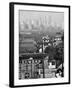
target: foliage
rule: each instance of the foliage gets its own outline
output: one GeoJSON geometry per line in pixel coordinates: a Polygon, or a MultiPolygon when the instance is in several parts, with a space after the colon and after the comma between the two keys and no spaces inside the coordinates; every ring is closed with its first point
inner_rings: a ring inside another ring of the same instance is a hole
{"type": "Polygon", "coordinates": [[[55,48],[52,46],[48,46],[47,48],[46,46],[45,53],[48,53],[49,57],[49,60],[53,60],[54,58],[55,52],[55,48]]]}
{"type": "Polygon", "coordinates": [[[57,60],[61,60],[59,61],[64,62],[64,48],[62,43],[60,43],[60,44],[56,46],[55,51],[54,59],[57,60]]]}

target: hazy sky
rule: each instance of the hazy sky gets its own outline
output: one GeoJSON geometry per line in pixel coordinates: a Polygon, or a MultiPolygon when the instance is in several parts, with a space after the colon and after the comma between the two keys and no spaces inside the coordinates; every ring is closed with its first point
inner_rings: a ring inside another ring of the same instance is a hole
{"type": "Polygon", "coordinates": [[[53,25],[62,26],[60,27],[64,28],[64,13],[63,12],[59,13],[61,12],[52,12],[38,11],[21,11],[19,12],[20,18],[20,23],[23,23],[23,20],[25,22],[29,22],[31,20],[35,21],[38,20],[44,22],[42,23],[47,23],[53,25]]]}

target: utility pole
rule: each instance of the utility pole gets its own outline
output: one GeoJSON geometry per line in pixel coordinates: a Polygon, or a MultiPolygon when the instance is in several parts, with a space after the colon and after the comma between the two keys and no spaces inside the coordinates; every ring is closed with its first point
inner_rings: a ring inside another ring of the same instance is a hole
{"type": "MultiPolygon", "coordinates": [[[[45,74],[44,67],[44,55],[42,60],[43,72],[43,78],[45,78],[45,74]]],[[[42,53],[44,53],[44,40],[42,38],[42,53]]]]}

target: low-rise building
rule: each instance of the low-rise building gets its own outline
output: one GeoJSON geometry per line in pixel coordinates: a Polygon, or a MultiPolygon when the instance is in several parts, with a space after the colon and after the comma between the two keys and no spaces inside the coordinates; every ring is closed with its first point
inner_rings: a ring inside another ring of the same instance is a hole
{"type": "Polygon", "coordinates": [[[57,46],[58,44],[62,43],[62,35],[61,34],[57,34],[53,39],[53,46],[57,46]]]}

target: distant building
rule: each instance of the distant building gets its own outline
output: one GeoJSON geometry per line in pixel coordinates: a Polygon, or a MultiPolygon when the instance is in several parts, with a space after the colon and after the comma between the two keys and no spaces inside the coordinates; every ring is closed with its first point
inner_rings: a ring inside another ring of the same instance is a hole
{"type": "Polygon", "coordinates": [[[55,41],[61,41],[62,39],[61,40],[62,35],[56,35],[55,37],[55,41]]]}
{"type": "Polygon", "coordinates": [[[45,48],[51,45],[50,42],[50,38],[47,34],[47,36],[45,36],[42,38],[43,42],[43,50],[44,52],[45,48]]]}
{"type": "Polygon", "coordinates": [[[36,42],[32,39],[23,39],[20,44],[20,52],[23,53],[21,52],[25,53],[23,52],[27,53],[32,52],[36,52],[37,49],[35,45],[36,45],[36,42]]]}
{"type": "Polygon", "coordinates": [[[49,38],[48,34],[46,37],[45,35],[42,39],[44,43],[48,43],[50,38],[49,38]]]}
{"type": "Polygon", "coordinates": [[[24,38],[23,42],[22,40],[22,45],[23,43],[26,44],[36,44],[36,43],[33,39],[29,38],[31,39],[27,38],[29,39],[24,38]]]}
{"type": "Polygon", "coordinates": [[[61,34],[57,34],[53,39],[53,45],[55,46],[61,43],[62,43],[62,35],[61,34]]]}

